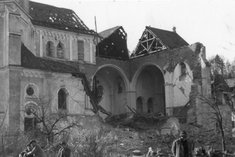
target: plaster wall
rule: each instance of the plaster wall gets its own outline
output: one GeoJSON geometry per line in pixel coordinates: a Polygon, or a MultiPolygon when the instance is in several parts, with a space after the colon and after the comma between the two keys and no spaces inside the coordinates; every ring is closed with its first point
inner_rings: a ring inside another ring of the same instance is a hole
{"type": "Polygon", "coordinates": [[[34,52],[34,47],[35,43],[34,38],[34,27],[31,22],[29,17],[24,10],[17,5],[17,4],[13,2],[6,4],[8,11],[9,9],[9,30],[10,34],[17,34],[21,36],[21,42],[25,44],[28,49],[33,52],[34,52]]]}
{"type": "Polygon", "coordinates": [[[186,105],[186,104],[189,100],[190,97],[191,87],[193,83],[193,79],[192,72],[190,68],[187,64],[183,63],[186,65],[186,74],[182,79],[181,76],[181,68],[179,64],[175,67],[174,74],[172,82],[174,87],[173,86],[174,94],[173,101],[174,103],[172,107],[177,107],[186,105]]]}
{"type": "Polygon", "coordinates": [[[9,41],[8,37],[9,29],[9,13],[6,7],[6,5],[4,5],[1,1],[0,4],[0,67],[6,66],[8,63],[8,47],[9,41]]]}
{"type": "Polygon", "coordinates": [[[20,126],[20,98],[21,92],[20,94],[21,85],[20,87],[21,71],[23,69],[16,67],[10,67],[9,76],[9,124],[8,131],[10,132],[14,132],[18,131],[18,130],[20,126]]]}
{"type": "Polygon", "coordinates": [[[10,95],[9,90],[9,69],[7,68],[4,68],[0,69],[0,81],[1,79],[0,88],[0,119],[1,125],[2,123],[4,127],[7,128],[9,123],[9,99],[10,95]]]}
{"type": "Polygon", "coordinates": [[[36,27],[35,32],[35,55],[43,57],[47,56],[46,55],[46,45],[48,41],[52,41],[54,43],[55,51],[56,54],[56,48],[59,42],[63,43],[64,47],[64,51],[65,59],[68,60],[77,61],[79,60],[79,56],[78,52],[83,51],[83,60],[88,63],[95,63],[95,56],[94,58],[95,52],[95,46],[93,40],[93,36],[86,35],[84,34],[80,34],[58,30],[50,28],[46,28],[38,26],[34,26],[36,27]],[[84,43],[83,47],[78,47],[81,46],[78,41],[82,41],[84,43]]]}
{"type": "Polygon", "coordinates": [[[42,105],[51,113],[58,113],[58,92],[61,88],[65,88],[68,93],[67,102],[67,113],[70,115],[78,115],[78,114],[82,115],[86,114],[85,107],[85,93],[80,79],[73,77],[69,74],[61,74],[49,72],[44,72],[37,70],[22,69],[21,75],[17,76],[18,83],[17,88],[15,86],[19,93],[14,99],[15,100],[12,104],[19,107],[12,110],[12,116],[14,112],[14,114],[18,119],[19,124],[17,128],[24,130],[25,104],[32,103],[39,106],[42,105]],[[28,85],[32,85],[34,87],[35,93],[33,96],[27,96],[26,91],[28,85]],[[16,114],[17,111],[21,114],[16,114]]]}

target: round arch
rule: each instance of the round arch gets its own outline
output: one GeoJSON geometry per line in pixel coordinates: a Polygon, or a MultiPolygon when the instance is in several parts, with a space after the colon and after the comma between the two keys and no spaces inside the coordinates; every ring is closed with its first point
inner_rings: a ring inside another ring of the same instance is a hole
{"type": "Polygon", "coordinates": [[[157,70],[160,70],[162,74],[162,75],[164,79],[164,74],[162,69],[161,69],[159,65],[152,63],[146,63],[144,64],[138,69],[137,70],[133,76],[131,81],[132,83],[131,82],[132,87],[130,88],[134,89],[133,88],[136,84],[138,77],[145,67],[146,68],[148,66],[155,66],[155,67],[159,69],[157,70]]]}
{"type": "Polygon", "coordinates": [[[119,67],[115,65],[111,64],[107,64],[100,66],[96,71],[92,77],[93,87],[94,92],[95,92],[100,99],[100,105],[105,109],[113,114],[121,114],[126,112],[126,108],[127,100],[127,92],[129,88],[129,82],[123,70],[119,67]],[[103,89],[101,90],[98,89],[103,89]]]}
{"type": "Polygon", "coordinates": [[[108,67],[116,69],[121,75],[122,79],[124,80],[125,86],[126,87],[128,87],[129,84],[128,83],[129,81],[124,71],[119,67],[115,65],[111,64],[105,64],[103,65],[98,67],[94,74],[93,73],[92,79],[92,81],[94,77],[97,73],[98,72],[102,69],[108,67]]]}
{"type": "Polygon", "coordinates": [[[148,113],[160,114],[164,114],[166,113],[166,109],[165,84],[165,80],[163,72],[159,66],[155,64],[150,63],[146,63],[137,70],[134,75],[132,79],[131,85],[130,89],[136,92],[135,98],[137,101],[137,98],[142,97],[144,101],[143,104],[143,112],[148,113]]]}

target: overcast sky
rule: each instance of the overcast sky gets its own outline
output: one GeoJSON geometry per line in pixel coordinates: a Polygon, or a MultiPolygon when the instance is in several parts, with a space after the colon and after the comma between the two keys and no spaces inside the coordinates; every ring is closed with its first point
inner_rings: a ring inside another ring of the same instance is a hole
{"type": "Polygon", "coordinates": [[[53,5],[59,7],[68,8],[74,10],[89,28],[95,30],[95,22],[94,18],[96,15],[98,33],[106,29],[116,26],[123,26],[128,35],[128,47],[130,51],[134,50],[146,26],[149,26],[172,31],[174,25],[178,34],[190,44],[197,42],[201,42],[206,46],[207,54],[207,58],[218,54],[223,56],[231,61],[235,59],[235,0],[32,0],[42,3],[53,5]]]}

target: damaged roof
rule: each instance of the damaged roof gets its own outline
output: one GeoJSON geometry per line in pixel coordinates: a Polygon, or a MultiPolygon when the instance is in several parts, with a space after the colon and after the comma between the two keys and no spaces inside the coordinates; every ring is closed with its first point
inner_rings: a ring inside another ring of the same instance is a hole
{"type": "Polygon", "coordinates": [[[121,28],[123,27],[121,26],[118,26],[111,28],[103,31],[98,34],[103,38],[107,38],[111,35],[116,31],[121,28]]]}
{"type": "Polygon", "coordinates": [[[54,28],[67,31],[71,31],[80,33],[91,34],[95,34],[95,32],[94,31],[89,29],[77,15],[73,10],[63,8],[59,8],[54,6],[44,4],[30,1],[29,4],[29,13],[32,18],[32,23],[36,25],[47,27],[54,28]]]}
{"type": "Polygon", "coordinates": [[[127,46],[127,39],[126,41],[127,35],[125,31],[122,26],[117,26],[112,28],[111,28],[99,33],[99,37],[100,35],[102,39],[97,45],[96,52],[96,56],[100,57],[116,59],[123,60],[128,60],[129,58],[129,56],[127,46]]]}
{"type": "Polygon", "coordinates": [[[148,27],[145,28],[149,30],[153,33],[162,41],[164,45],[168,46],[170,49],[177,48],[184,46],[188,46],[189,44],[181,37],[175,32],[173,31],[169,31],[155,28],[151,27],[146,26],[148,27]]]}
{"type": "Polygon", "coordinates": [[[35,69],[52,72],[67,73],[74,73],[83,75],[81,74],[84,74],[80,72],[78,64],[74,62],[68,61],[52,60],[54,59],[36,57],[31,51],[26,48],[24,44],[22,44],[21,47],[21,66],[25,68],[31,69],[35,69]]]}

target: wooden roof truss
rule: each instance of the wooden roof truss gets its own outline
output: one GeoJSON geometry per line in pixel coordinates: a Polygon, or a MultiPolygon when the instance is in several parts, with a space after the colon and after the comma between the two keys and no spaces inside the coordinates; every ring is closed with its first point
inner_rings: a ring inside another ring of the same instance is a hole
{"type": "Polygon", "coordinates": [[[155,37],[157,36],[149,30],[146,29],[143,33],[143,34],[136,48],[134,53],[136,57],[137,56],[138,56],[151,53],[157,52],[167,49],[167,48],[162,42],[159,38],[155,37]]]}

